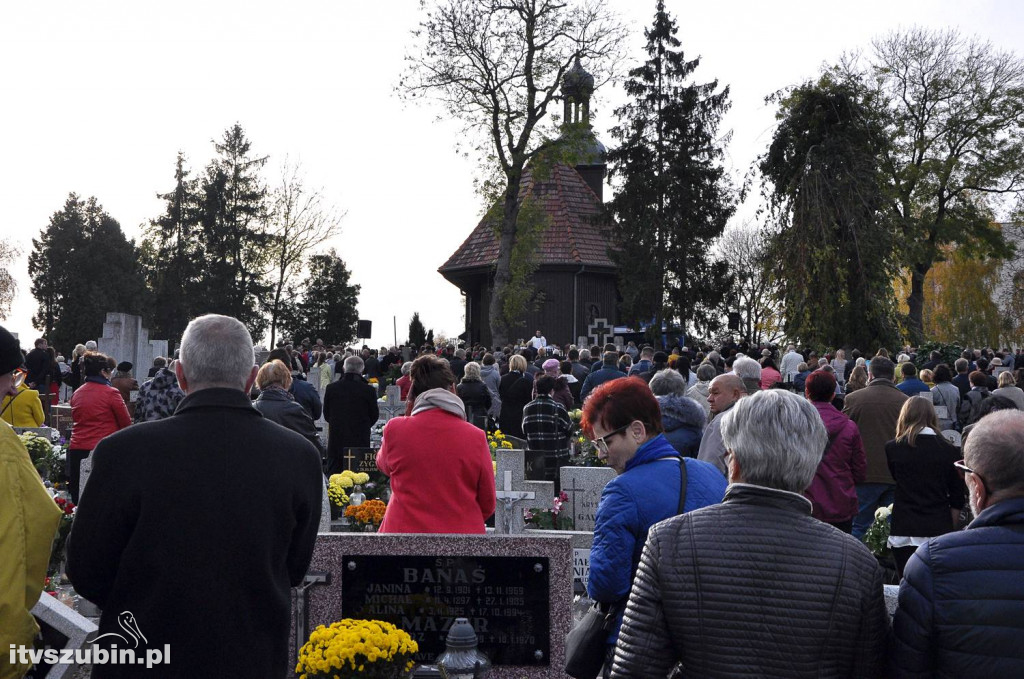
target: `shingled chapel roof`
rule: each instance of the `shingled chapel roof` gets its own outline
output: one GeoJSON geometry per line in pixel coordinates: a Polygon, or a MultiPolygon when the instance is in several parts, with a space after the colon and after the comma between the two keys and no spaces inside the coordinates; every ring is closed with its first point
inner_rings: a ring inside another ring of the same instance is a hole
{"type": "MultiPolygon", "coordinates": [[[[520,201],[530,195],[539,200],[548,220],[545,230],[541,235],[536,261],[537,265],[590,265],[604,267],[615,267],[607,253],[608,243],[599,221],[602,210],[601,201],[579,173],[569,165],[557,164],[543,180],[534,181],[530,167],[525,171],[520,190],[520,201]]],[[[463,270],[493,266],[497,260],[498,244],[494,221],[485,217],[462,244],[438,270],[441,274],[456,274],[463,270]]]]}

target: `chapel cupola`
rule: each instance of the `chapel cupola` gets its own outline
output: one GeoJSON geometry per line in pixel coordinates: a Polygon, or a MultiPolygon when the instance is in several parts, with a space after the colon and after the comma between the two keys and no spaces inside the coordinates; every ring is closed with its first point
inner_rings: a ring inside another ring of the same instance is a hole
{"type": "Polygon", "coordinates": [[[605,156],[606,149],[593,133],[590,121],[590,100],[595,88],[595,77],[583,68],[578,54],[573,65],[563,76],[561,91],[564,103],[563,129],[567,129],[571,126],[583,126],[582,137],[575,142],[577,163],[573,166],[603,203],[603,185],[606,172],[605,156]]]}

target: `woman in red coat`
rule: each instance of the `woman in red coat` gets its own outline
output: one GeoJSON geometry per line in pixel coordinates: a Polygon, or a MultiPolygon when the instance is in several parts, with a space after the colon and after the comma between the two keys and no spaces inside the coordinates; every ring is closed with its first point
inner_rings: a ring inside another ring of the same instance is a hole
{"type": "Polygon", "coordinates": [[[73,427],[67,454],[67,470],[72,501],[77,504],[79,499],[80,466],[100,440],[131,424],[131,418],[120,391],[112,386],[109,380],[114,368],[109,357],[97,352],[87,352],[82,359],[85,381],[73,394],[71,400],[73,427]]]}
{"type": "Polygon", "coordinates": [[[464,405],[456,393],[455,378],[446,361],[430,353],[417,358],[410,370],[412,384],[409,395],[412,416],[392,418],[384,428],[382,446],[376,457],[377,467],[390,477],[392,496],[379,531],[383,533],[436,533],[485,534],[485,520],[493,514],[496,502],[493,466],[485,433],[466,421],[464,405]]]}

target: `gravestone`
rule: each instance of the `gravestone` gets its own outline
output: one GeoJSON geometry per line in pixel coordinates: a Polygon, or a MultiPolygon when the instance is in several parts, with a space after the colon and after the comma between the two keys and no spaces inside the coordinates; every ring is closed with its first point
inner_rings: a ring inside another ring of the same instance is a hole
{"type": "MultiPolygon", "coordinates": [[[[97,625],[44,591],[31,611],[40,628],[39,640],[35,648],[45,650],[52,649],[58,651],[79,649],[87,645],[87,638],[98,630],[97,625]]],[[[49,668],[45,675],[49,679],[58,679],[77,676],[80,666],[72,656],[69,663],[53,664],[40,663],[36,669],[38,673],[33,676],[44,676],[38,672],[44,668],[49,668]]],[[[3,652],[6,660],[8,649],[4,648],[3,652]]]]}
{"type": "Polygon", "coordinates": [[[385,398],[378,401],[379,419],[386,422],[394,417],[404,416],[406,409],[406,402],[401,400],[401,388],[394,385],[386,387],[385,398]]]}
{"type": "Polygon", "coordinates": [[[133,363],[133,374],[146,376],[155,356],[166,356],[168,347],[167,340],[149,340],[149,330],[142,326],[142,318],[134,315],[115,312],[106,313],[102,336],[97,342],[97,347],[100,352],[115,358],[118,362],[127,361],[133,363]]]}
{"type": "Polygon", "coordinates": [[[561,489],[568,498],[565,504],[573,520],[573,528],[578,531],[593,531],[597,509],[603,489],[616,475],[615,470],[605,467],[564,467],[560,469],[561,489]]]}
{"type": "Polygon", "coordinates": [[[525,475],[525,456],[523,450],[496,449],[496,489],[495,532],[499,534],[521,534],[525,528],[523,509],[550,509],[554,499],[554,483],[549,481],[527,481],[525,475]]]}
{"type": "Polygon", "coordinates": [[[403,346],[401,349],[401,352],[403,363],[412,361],[412,356],[411,347],[407,346],[403,346]]]}
{"type": "Polygon", "coordinates": [[[446,632],[457,616],[468,618],[478,635],[479,647],[495,665],[487,675],[495,679],[531,678],[544,679],[564,678],[564,639],[571,625],[572,569],[571,539],[567,536],[403,535],[334,533],[318,535],[310,571],[320,582],[307,587],[305,606],[298,601],[295,610],[302,610],[309,618],[293,617],[294,638],[303,641],[317,625],[328,625],[347,616],[389,621],[409,633],[421,647],[416,662],[432,663],[443,649],[446,632]]]}
{"type": "Polygon", "coordinates": [[[377,474],[381,474],[376,465],[376,458],[377,450],[373,448],[350,447],[352,448],[345,448],[342,457],[343,469],[359,473],[377,474]]]}

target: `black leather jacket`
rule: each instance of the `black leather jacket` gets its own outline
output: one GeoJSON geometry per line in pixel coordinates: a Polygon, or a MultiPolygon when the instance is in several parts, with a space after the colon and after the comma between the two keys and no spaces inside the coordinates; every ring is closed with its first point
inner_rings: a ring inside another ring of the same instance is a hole
{"type": "Polygon", "coordinates": [[[678,661],[687,677],[872,677],[881,676],[890,626],[884,602],[881,567],[865,546],[840,530],[811,518],[811,503],[798,494],[751,485],[730,484],[723,503],[687,513],[656,524],[650,531],[630,596],[615,653],[612,677],[664,677],[678,661]]]}

